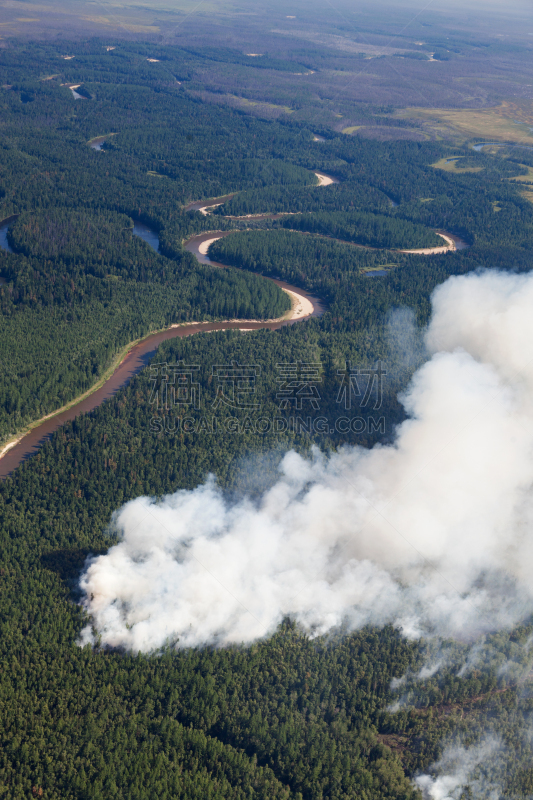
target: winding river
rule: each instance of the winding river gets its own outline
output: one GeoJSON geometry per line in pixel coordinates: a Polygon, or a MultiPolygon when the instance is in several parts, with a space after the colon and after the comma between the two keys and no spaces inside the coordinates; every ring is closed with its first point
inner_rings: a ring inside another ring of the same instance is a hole
{"type": "Polygon", "coordinates": [[[14,252],[10,246],[7,237],[8,230],[9,228],[17,218],[18,215],[14,215],[0,221],[0,248],[12,253],[14,252]]]}
{"type": "MultiPolygon", "coordinates": [[[[181,338],[199,333],[226,330],[238,330],[245,331],[263,329],[274,330],[322,314],[325,309],[320,300],[301,289],[276,278],[262,277],[266,280],[271,280],[291,297],[292,309],[282,318],[275,320],[232,320],[228,321],[175,324],[164,330],[149,335],[133,345],[109,378],[95,391],[90,390],[78,400],[58,412],[53,412],[42,419],[30,430],[0,450],[0,479],[4,479],[23,461],[36,453],[42,444],[61,426],[79,415],[93,410],[127,384],[131,378],[150,362],[162,342],[174,338],[181,338]]],[[[185,243],[185,248],[202,263],[225,269],[226,265],[211,260],[207,253],[209,245],[214,240],[228,235],[235,231],[211,231],[194,236],[185,243]]],[[[133,231],[155,250],[159,250],[158,234],[142,223],[136,222],[133,231]]],[[[235,195],[226,196],[190,203],[185,210],[198,210],[206,215],[209,209],[223,203],[235,195]]],[[[0,247],[12,252],[7,241],[7,230],[17,217],[13,216],[0,222],[0,247]]],[[[325,186],[339,182],[334,178],[318,172],[319,186],[325,186]]],[[[444,234],[454,240],[451,249],[459,249],[468,245],[450,234],[444,234]]],[[[102,140],[93,140],[91,146],[98,150],[102,145],[102,140]]],[[[375,276],[388,273],[379,271],[375,276]]]]}
{"type": "Polygon", "coordinates": [[[486,142],[480,143],[473,145],[472,149],[479,152],[485,147],[492,146],[496,146],[512,148],[519,148],[529,150],[533,150],[533,146],[525,144],[508,143],[499,141],[501,142],[486,142]]]}
{"type": "MultiPolygon", "coordinates": [[[[132,347],[108,380],[98,389],[59,412],[54,412],[41,420],[37,425],[17,440],[9,443],[0,452],[0,479],[4,479],[22,462],[36,453],[42,444],[62,425],[82,414],[93,410],[127,384],[131,378],[150,362],[162,342],[174,338],[180,338],[203,332],[226,330],[252,330],[265,329],[274,330],[323,313],[324,308],[320,301],[306,292],[282,281],[270,279],[290,295],[292,303],[292,313],[277,320],[258,321],[240,320],[213,322],[175,324],[164,330],[147,336],[132,347]]],[[[215,267],[227,268],[211,260],[199,250],[207,239],[214,239],[214,234],[203,234],[188,240],[185,248],[194,253],[202,263],[208,263],[215,267]]],[[[140,236],[157,250],[159,243],[157,233],[135,222],[134,233],[140,236]]],[[[1,222],[5,232],[15,218],[1,222]]],[[[221,234],[226,236],[229,231],[221,234]]]]}
{"type": "Polygon", "coordinates": [[[115,135],[115,133],[111,133],[99,136],[92,139],[87,143],[90,148],[96,151],[102,151],[107,139],[115,135]]]}
{"type": "MultiPolygon", "coordinates": [[[[12,253],[14,252],[10,246],[7,238],[8,230],[12,223],[17,219],[18,215],[14,215],[0,221],[0,248],[8,252],[12,253]]],[[[6,283],[5,279],[0,276],[0,286],[6,283]]]]}
{"type": "Polygon", "coordinates": [[[141,222],[134,222],[133,230],[133,234],[141,238],[157,252],[159,253],[159,238],[157,233],[141,222]]]}

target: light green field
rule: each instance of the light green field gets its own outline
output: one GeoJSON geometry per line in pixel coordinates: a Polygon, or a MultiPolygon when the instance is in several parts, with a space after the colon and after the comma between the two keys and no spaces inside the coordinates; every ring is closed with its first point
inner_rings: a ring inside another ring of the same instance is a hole
{"type": "Polygon", "coordinates": [[[272,103],[257,101],[252,101],[246,98],[241,97],[233,95],[228,95],[231,99],[239,101],[243,106],[254,107],[258,107],[278,109],[282,110],[285,113],[290,114],[294,113],[294,110],[287,106],[277,105],[272,103]]]}
{"type": "Polygon", "coordinates": [[[25,0],[0,0],[0,30],[4,36],[42,36],[43,28],[50,25],[65,32],[72,31],[89,31],[102,34],[125,31],[131,34],[162,34],[171,33],[180,27],[184,20],[195,15],[201,17],[216,15],[220,17],[232,17],[238,12],[237,6],[225,0],[159,0],[131,0],[131,2],[91,2],[87,0],[40,0],[36,2],[25,2],[25,0]],[[168,21],[168,25],[163,30],[158,24],[154,24],[154,17],[158,18],[158,12],[164,14],[168,21]]]}
{"type": "MultiPolygon", "coordinates": [[[[458,173],[478,172],[483,170],[483,167],[466,167],[462,168],[457,166],[458,161],[449,161],[449,157],[444,157],[430,166],[445,171],[460,174],[458,173]]],[[[462,156],[456,158],[462,158],[462,156]]]]}
{"type": "Polygon", "coordinates": [[[514,102],[504,101],[498,106],[493,108],[469,110],[445,109],[408,108],[396,111],[395,116],[402,118],[415,118],[425,121],[435,133],[441,132],[447,139],[450,135],[463,141],[474,138],[484,139],[488,141],[498,140],[512,142],[524,142],[530,140],[533,145],[533,136],[529,128],[533,123],[533,102],[529,101],[522,101],[520,105],[514,102]]]}
{"type": "Polygon", "coordinates": [[[509,179],[519,183],[528,184],[533,184],[533,168],[527,165],[522,164],[520,165],[528,170],[528,174],[525,176],[516,176],[509,179]]]}

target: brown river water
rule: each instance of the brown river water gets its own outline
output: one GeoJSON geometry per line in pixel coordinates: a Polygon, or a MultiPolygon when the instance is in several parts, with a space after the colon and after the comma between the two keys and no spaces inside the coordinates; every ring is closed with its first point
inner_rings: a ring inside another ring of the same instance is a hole
{"type": "MultiPolygon", "coordinates": [[[[40,447],[59,427],[83,413],[90,412],[112,396],[123,387],[150,362],[162,342],[170,339],[188,336],[203,332],[238,329],[255,330],[264,328],[274,330],[302,320],[264,321],[250,322],[241,320],[220,322],[187,323],[152,334],[133,346],[111,377],[104,383],[102,387],[68,409],[43,421],[29,432],[0,458],[0,479],[7,477],[20,463],[36,453],[40,447]]],[[[195,254],[202,263],[209,263],[216,267],[225,268],[225,265],[210,261],[208,257],[199,253],[198,248],[202,242],[217,235],[226,235],[230,232],[221,232],[221,234],[208,233],[193,237],[186,244],[186,249],[195,254]]],[[[320,301],[299,288],[291,286],[280,280],[273,280],[281,288],[290,290],[310,300],[314,308],[312,316],[318,316],[324,312],[324,306],[320,301]]]]}
{"type": "MultiPolygon", "coordinates": [[[[62,425],[82,414],[93,410],[123,387],[150,362],[162,342],[169,339],[185,337],[203,332],[238,329],[254,330],[263,329],[275,330],[308,318],[303,317],[293,320],[269,321],[235,321],[188,323],[175,326],[148,336],[133,346],[109,379],[99,389],[66,410],[44,420],[24,436],[0,458],[0,479],[4,479],[23,461],[36,453],[42,444],[62,425]]],[[[185,243],[185,248],[202,263],[221,268],[228,268],[223,264],[212,261],[198,249],[204,241],[225,237],[234,231],[213,231],[194,236],[185,243]]],[[[314,308],[311,316],[319,316],[326,310],[323,303],[300,288],[292,286],[279,279],[263,277],[267,280],[271,280],[281,288],[297,294],[309,300],[314,308]]],[[[136,225],[135,233],[145,239],[157,251],[159,243],[157,234],[144,226],[136,225]]],[[[231,198],[233,194],[205,201],[192,202],[185,210],[197,210],[217,205],[231,198]]],[[[7,229],[16,216],[0,222],[0,246],[10,250],[7,241],[7,229]]],[[[457,237],[453,236],[456,249],[469,246],[457,237]]],[[[95,139],[90,146],[101,146],[101,141],[95,139]]],[[[265,214],[260,216],[267,218],[273,216],[265,214]]]]}

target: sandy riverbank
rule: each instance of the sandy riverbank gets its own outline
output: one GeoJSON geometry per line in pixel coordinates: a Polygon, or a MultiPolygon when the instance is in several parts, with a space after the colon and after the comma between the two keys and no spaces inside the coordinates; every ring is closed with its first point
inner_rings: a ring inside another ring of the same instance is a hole
{"type": "Polygon", "coordinates": [[[436,233],[447,242],[446,246],[419,249],[405,250],[400,250],[399,252],[410,254],[421,254],[425,255],[434,254],[441,254],[449,252],[455,252],[457,248],[453,239],[446,235],[441,233],[436,233]]]}
{"type": "Polygon", "coordinates": [[[9,442],[1,449],[0,450],[0,459],[13,447],[15,446],[21,441],[25,434],[21,434],[19,437],[9,442]]]}
{"type": "Polygon", "coordinates": [[[212,204],[201,207],[198,210],[202,215],[207,216],[211,209],[212,209],[218,206],[223,205],[223,203],[212,203],[212,204]]]}
{"type": "Polygon", "coordinates": [[[321,173],[316,172],[314,173],[317,177],[319,182],[317,186],[327,186],[337,182],[336,180],[331,177],[321,173]]]}
{"type": "Polygon", "coordinates": [[[218,236],[212,238],[208,239],[200,244],[198,248],[198,251],[203,255],[207,255],[208,250],[210,245],[214,242],[224,237],[218,236]]]}
{"type": "Polygon", "coordinates": [[[290,317],[285,317],[292,320],[301,319],[312,315],[314,311],[314,307],[310,300],[292,291],[285,289],[281,289],[291,297],[292,305],[292,312],[290,317]]]}
{"type": "MultiPolygon", "coordinates": [[[[286,315],[279,319],[289,319],[291,320],[302,319],[313,314],[314,310],[314,306],[307,298],[292,291],[282,288],[282,290],[291,297],[292,307],[292,311],[290,316],[286,315]]],[[[212,243],[223,237],[216,236],[202,242],[198,247],[199,252],[203,255],[207,255],[209,247],[212,243]]],[[[245,320],[245,322],[259,322],[259,320],[245,320]]],[[[269,320],[273,322],[278,320],[269,320]]]]}

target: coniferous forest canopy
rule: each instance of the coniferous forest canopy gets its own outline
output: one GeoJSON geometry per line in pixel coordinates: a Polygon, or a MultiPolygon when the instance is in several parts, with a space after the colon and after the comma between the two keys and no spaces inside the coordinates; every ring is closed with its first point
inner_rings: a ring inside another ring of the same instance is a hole
{"type": "MultiPolygon", "coordinates": [[[[311,638],[288,618],[273,636],[246,647],[183,649],[147,654],[78,645],[86,617],[79,603],[78,579],[88,555],[104,553],[115,540],[108,527],[114,511],[130,499],[195,488],[212,472],[228,495],[256,497],[276,480],[278,462],[290,447],[305,455],[317,444],[326,454],[347,446],[390,442],[405,413],[397,397],[423,358],[416,330],[429,322],[431,293],[450,276],[470,274],[483,267],[523,274],[531,269],[533,205],[525,193],[532,155],[504,149],[489,153],[444,140],[378,141],[321,128],[320,141],[308,119],[261,118],[204,97],[197,70],[206,62],[263,75],[300,72],[317,67],[321,58],[310,45],[293,56],[246,56],[234,48],[189,47],[121,40],[91,39],[57,43],[12,40],[0,49],[0,221],[10,218],[6,249],[0,249],[0,444],[93,386],[128,343],[178,322],[279,318],[289,309],[288,296],[264,276],[279,278],[322,299],[325,314],[273,331],[227,331],[165,341],[152,362],[197,364],[202,405],[187,428],[154,405],[149,368],[94,411],[67,424],[0,484],[0,799],[39,797],[67,800],[178,798],[320,800],[412,800],[420,796],[411,779],[439,759],[446,738],[459,734],[471,743],[489,724],[516,755],[497,776],[503,797],[527,798],[533,790],[532,745],[522,731],[533,710],[533,699],[515,678],[498,669],[498,658],[485,669],[460,670],[469,648],[448,641],[446,664],[422,681],[406,678],[398,711],[393,679],[418,674],[432,645],[407,638],[391,626],[311,638]],[[212,368],[233,363],[257,365],[261,414],[284,424],[262,432],[247,409],[233,408],[217,426],[212,424],[217,395],[212,368]],[[320,427],[295,423],[277,401],[279,363],[320,363],[320,427]],[[349,364],[368,370],[379,361],[388,366],[382,397],[358,400],[362,430],[339,426],[339,375],[349,364]],[[201,264],[183,245],[192,235],[220,230],[233,232],[210,245],[209,255],[228,269],[201,264]],[[425,255],[401,251],[443,246],[437,232],[450,232],[469,246],[453,252],[425,255]],[[207,215],[186,208],[194,201],[232,195],[207,215]],[[132,232],[138,221],[159,235],[158,253],[132,232]],[[456,156],[464,171],[434,166],[456,156]],[[316,171],[339,181],[319,187],[316,171]],[[101,151],[88,146],[97,137],[106,137],[101,151]]],[[[533,635],[529,624],[487,638],[494,653],[510,653],[533,635]]]]}

